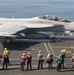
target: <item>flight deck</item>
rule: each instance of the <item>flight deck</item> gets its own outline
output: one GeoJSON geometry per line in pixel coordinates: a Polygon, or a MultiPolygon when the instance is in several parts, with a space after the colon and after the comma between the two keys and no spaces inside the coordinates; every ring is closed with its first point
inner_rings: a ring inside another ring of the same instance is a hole
{"type": "Polygon", "coordinates": [[[13,75],[20,75],[18,74],[22,75],[26,74],[27,75],[34,75],[32,74],[41,75],[41,74],[45,75],[50,73],[52,75],[60,75],[58,74],[63,75],[61,74],[65,75],[66,74],[71,75],[69,74],[74,75],[74,71],[71,71],[71,62],[70,58],[72,54],[74,51],[74,49],[71,48],[71,46],[74,46],[74,42],[46,42],[48,43],[44,42],[42,43],[38,43],[32,42],[34,43],[30,42],[14,42],[16,43],[13,42],[11,43],[0,43],[0,53],[3,53],[3,49],[6,47],[11,51],[10,56],[10,60],[11,66],[8,66],[8,70],[1,70],[2,66],[2,62],[0,65],[0,71],[1,75],[10,75],[10,71],[11,73],[11,75],[15,74],[13,75]],[[23,72],[21,72],[20,67],[20,63],[19,58],[22,54],[24,51],[26,54],[26,56],[28,52],[31,52],[33,58],[32,61],[33,70],[27,72],[26,69],[26,64],[25,67],[25,71],[23,72]],[[56,71],[56,66],[57,66],[55,57],[59,55],[60,54],[60,50],[61,50],[64,49],[71,51],[71,53],[66,55],[68,56],[67,57],[69,58],[65,58],[65,69],[62,69],[62,71],[60,73],[56,71]],[[44,61],[44,65],[43,63],[44,66],[44,69],[42,70],[37,70],[37,55],[39,51],[40,50],[41,50],[43,54],[44,61]],[[46,58],[49,51],[52,51],[54,56],[53,67],[53,69],[52,70],[48,70],[47,67],[47,65],[46,58]]]}

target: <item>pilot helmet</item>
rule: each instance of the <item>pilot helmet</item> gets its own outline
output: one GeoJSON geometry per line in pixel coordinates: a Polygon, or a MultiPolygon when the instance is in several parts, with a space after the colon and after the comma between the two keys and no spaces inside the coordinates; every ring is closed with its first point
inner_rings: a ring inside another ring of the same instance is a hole
{"type": "Polygon", "coordinates": [[[45,17],[50,17],[47,15],[45,15],[45,17]]]}

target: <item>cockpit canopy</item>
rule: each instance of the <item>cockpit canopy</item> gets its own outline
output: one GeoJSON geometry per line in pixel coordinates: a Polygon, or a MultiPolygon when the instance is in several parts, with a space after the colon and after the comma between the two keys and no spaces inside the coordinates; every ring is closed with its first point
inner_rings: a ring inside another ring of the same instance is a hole
{"type": "Polygon", "coordinates": [[[52,20],[62,22],[70,22],[72,21],[65,19],[67,18],[63,18],[58,16],[52,15],[53,16],[45,15],[44,16],[39,18],[43,19],[52,20]]]}

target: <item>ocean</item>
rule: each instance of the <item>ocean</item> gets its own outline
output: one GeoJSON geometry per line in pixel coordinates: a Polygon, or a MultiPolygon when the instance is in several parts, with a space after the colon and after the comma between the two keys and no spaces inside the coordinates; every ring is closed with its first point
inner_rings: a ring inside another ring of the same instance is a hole
{"type": "Polygon", "coordinates": [[[69,19],[70,20],[74,21],[74,0],[0,0],[0,17],[7,17],[22,18],[29,18],[39,16],[50,15],[54,15],[69,19]]]}

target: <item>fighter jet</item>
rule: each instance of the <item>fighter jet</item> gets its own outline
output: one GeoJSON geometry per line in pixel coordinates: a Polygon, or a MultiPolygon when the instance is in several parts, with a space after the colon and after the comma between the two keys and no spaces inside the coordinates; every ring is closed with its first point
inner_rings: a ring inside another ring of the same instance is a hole
{"type": "Polygon", "coordinates": [[[50,33],[48,32],[53,32],[54,34],[54,32],[58,33],[68,31],[74,31],[74,22],[68,21],[69,20],[64,21],[60,21],[55,19],[51,19],[48,17],[44,18],[46,17],[41,18],[43,17],[34,17],[32,18],[0,18],[0,38],[3,38],[6,42],[10,42],[12,40],[16,38],[22,38],[27,39],[25,38],[32,39],[47,38],[50,33]]]}

